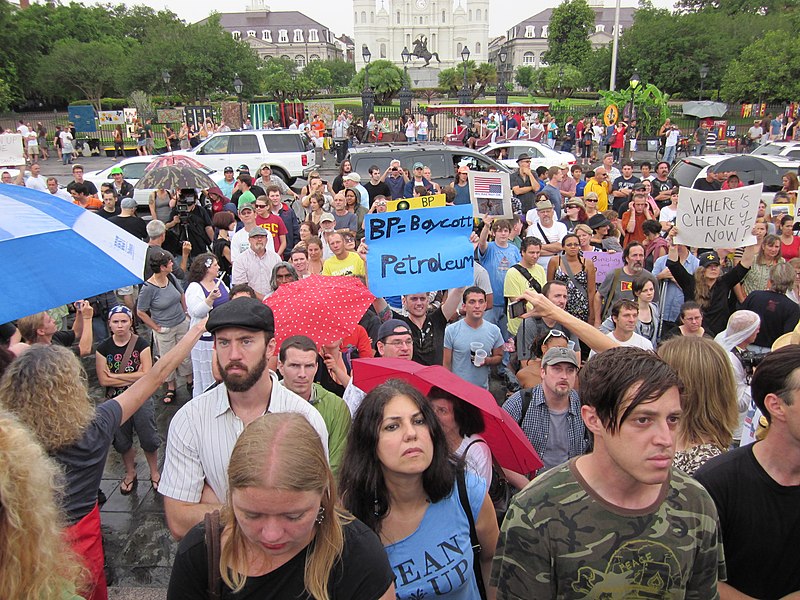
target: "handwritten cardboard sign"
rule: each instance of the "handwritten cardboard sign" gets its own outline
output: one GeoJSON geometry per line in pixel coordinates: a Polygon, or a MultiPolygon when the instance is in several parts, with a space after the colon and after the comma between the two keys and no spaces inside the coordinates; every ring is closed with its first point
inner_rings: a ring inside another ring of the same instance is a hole
{"type": "Polygon", "coordinates": [[[12,167],[26,164],[21,134],[15,133],[8,134],[0,134],[0,166],[5,166],[12,167]]]}
{"type": "Polygon", "coordinates": [[[367,264],[369,287],[376,296],[398,295],[457,287],[471,284],[474,277],[473,263],[474,259],[473,247],[469,240],[473,222],[471,208],[467,205],[433,208],[421,211],[404,210],[388,213],[368,214],[364,219],[365,242],[368,246],[367,264]]]}
{"type": "Polygon", "coordinates": [[[444,194],[431,195],[394,200],[387,202],[387,212],[392,212],[400,210],[412,210],[424,208],[443,207],[446,205],[444,194]]]}
{"type": "Polygon", "coordinates": [[[705,191],[680,187],[676,221],[678,232],[674,242],[692,247],[709,248],[736,248],[755,244],[755,238],[751,232],[757,215],[763,184],[758,184],[733,189],[714,191],[705,191]]]}
{"type": "Polygon", "coordinates": [[[624,265],[623,254],[620,252],[612,253],[600,251],[591,251],[583,253],[584,260],[590,260],[595,265],[596,271],[595,280],[598,285],[603,282],[608,274],[624,265]]]}

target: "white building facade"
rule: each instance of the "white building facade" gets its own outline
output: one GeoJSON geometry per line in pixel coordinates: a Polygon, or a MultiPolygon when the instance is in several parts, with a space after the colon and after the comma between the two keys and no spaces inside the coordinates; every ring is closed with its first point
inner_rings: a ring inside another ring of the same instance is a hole
{"type": "MultiPolygon", "coordinates": [[[[362,48],[365,44],[370,50],[372,61],[386,59],[402,67],[402,52],[405,47],[411,52],[422,46],[422,41],[431,54],[429,67],[435,71],[460,65],[462,49],[466,46],[470,52],[470,59],[477,63],[488,62],[489,0],[390,0],[353,0],[355,60],[357,70],[363,68],[362,48]]],[[[425,60],[413,56],[408,69],[421,68],[425,65],[425,60]]]]}

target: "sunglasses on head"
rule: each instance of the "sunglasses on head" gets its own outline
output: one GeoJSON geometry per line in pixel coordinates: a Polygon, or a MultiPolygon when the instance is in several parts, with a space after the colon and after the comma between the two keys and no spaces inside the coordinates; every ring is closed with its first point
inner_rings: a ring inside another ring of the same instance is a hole
{"type": "Polygon", "coordinates": [[[567,336],[562,330],[552,329],[547,335],[544,339],[542,343],[544,346],[550,339],[554,338],[567,338],[567,336]]]}

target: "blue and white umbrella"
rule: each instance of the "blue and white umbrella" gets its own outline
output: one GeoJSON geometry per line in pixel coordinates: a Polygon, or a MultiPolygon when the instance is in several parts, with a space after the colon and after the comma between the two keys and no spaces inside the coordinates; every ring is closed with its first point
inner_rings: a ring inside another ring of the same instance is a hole
{"type": "Polygon", "coordinates": [[[0,262],[4,276],[3,293],[0,297],[0,324],[28,315],[121,287],[142,282],[147,245],[107,220],[80,207],[49,194],[13,185],[0,184],[0,262]]]}

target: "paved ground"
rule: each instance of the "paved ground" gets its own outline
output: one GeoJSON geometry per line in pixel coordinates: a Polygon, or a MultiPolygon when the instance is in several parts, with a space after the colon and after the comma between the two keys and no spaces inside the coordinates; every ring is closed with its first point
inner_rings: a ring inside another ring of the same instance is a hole
{"type": "MultiPolygon", "coordinates": [[[[138,485],[132,494],[124,496],[119,493],[119,484],[124,472],[119,455],[111,449],[101,486],[108,499],[101,511],[102,525],[110,587],[110,599],[115,600],[161,600],[166,597],[166,588],[177,545],[172,539],[165,525],[162,499],[150,486],[148,469],[141,449],[137,455],[138,485]]],[[[180,406],[190,399],[185,387],[179,387],[177,402],[166,406],[161,401],[162,391],[155,398],[157,423],[162,439],[166,439],[170,420],[180,406]]],[[[62,186],[71,181],[71,166],[52,159],[42,163],[42,175],[57,176],[62,186]]],[[[102,169],[113,163],[112,159],[105,157],[85,157],[76,160],[84,165],[86,171],[102,169]]],[[[102,397],[94,373],[94,357],[85,360],[84,364],[98,399],[102,397]]],[[[335,164],[329,159],[325,164],[324,176],[331,179],[335,174],[335,164]]],[[[504,398],[503,389],[493,381],[492,391],[500,401],[504,398]]],[[[636,157],[637,161],[654,160],[653,153],[639,152],[636,157]]],[[[163,447],[159,454],[159,464],[163,464],[163,447]]]]}

